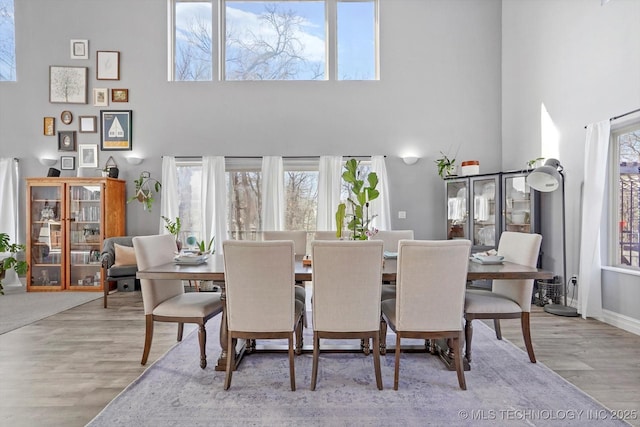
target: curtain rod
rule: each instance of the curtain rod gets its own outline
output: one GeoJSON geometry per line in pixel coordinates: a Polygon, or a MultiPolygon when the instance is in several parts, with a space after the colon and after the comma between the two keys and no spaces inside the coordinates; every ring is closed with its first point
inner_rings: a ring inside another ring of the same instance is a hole
{"type": "MultiPolygon", "coordinates": [[[[616,116],[610,118],[609,121],[613,121],[627,116],[635,113],[640,112],[640,108],[633,110],[623,114],[616,116]]],[[[586,129],[587,127],[588,126],[583,127],[586,129]]]]}
{"type": "MultiPolygon", "coordinates": [[[[318,158],[321,156],[281,156],[285,159],[309,159],[318,158]]],[[[227,158],[250,159],[260,159],[265,156],[222,156],[227,158]]],[[[175,156],[175,158],[184,159],[200,159],[204,156],[175,156]]],[[[361,158],[374,157],[371,155],[362,155],[358,156],[352,155],[341,156],[343,157],[354,158],[361,158]]],[[[383,157],[387,157],[385,154],[383,157]]]]}

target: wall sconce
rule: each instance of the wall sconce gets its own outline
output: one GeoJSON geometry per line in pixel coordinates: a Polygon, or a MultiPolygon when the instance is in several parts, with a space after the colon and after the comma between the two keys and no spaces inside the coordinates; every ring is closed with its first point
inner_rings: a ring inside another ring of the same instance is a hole
{"type": "Polygon", "coordinates": [[[138,165],[142,163],[144,159],[139,157],[127,157],[126,159],[127,163],[131,164],[132,165],[138,165]]]}
{"type": "Polygon", "coordinates": [[[415,156],[405,156],[401,158],[406,165],[412,165],[416,163],[419,159],[419,157],[415,156]]]}
{"type": "Polygon", "coordinates": [[[43,157],[38,159],[41,165],[46,166],[52,166],[57,163],[57,159],[51,158],[47,158],[43,157]]]}

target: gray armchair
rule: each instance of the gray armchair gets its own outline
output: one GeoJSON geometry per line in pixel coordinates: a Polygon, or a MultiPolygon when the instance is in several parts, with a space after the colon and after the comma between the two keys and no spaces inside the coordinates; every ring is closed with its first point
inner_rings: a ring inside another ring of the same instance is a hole
{"type": "Polygon", "coordinates": [[[104,296],[104,308],[107,308],[107,297],[111,289],[111,283],[116,282],[117,289],[127,290],[131,290],[135,289],[135,284],[138,283],[136,278],[137,268],[137,264],[123,265],[115,265],[115,244],[126,246],[133,247],[132,240],[134,236],[122,236],[106,238],[103,243],[103,247],[101,255],[101,261],[105,277],[104,296]]]}

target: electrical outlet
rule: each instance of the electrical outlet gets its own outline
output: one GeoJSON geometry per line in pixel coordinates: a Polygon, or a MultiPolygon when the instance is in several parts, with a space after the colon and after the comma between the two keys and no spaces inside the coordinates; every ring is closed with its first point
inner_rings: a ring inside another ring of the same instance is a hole
{"type": "Polygon", "coordinates": [[[576,284],[577,286],[577,278],[578,280],[577,274],[576,276],[575,274],[571,276],[570,283],[575,286],[576,284]]]}

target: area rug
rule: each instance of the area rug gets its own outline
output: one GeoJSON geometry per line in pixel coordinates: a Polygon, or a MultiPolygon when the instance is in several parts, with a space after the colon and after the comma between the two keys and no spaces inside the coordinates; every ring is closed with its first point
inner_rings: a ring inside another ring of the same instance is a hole
{"type": "MultiPolygon", "coordinates": [[[[466,372],[467,391],[459,390],[455,372],[446,370],[437,357],[428,354],[402,353],[399,390],[393,391],[393,373],[394,355],[390,353],[382,357],[383,391],[376,388],[372,357],[361,354],[321,354],[316,392],[309,390],[313,355],[305,354],[295,357],[297,392],[290,391],[287,353],[263,353],[246,356],[234,374],[230,390],[223,391],[224,372],[215,372],[213,366],[219,353],[218,336],[219,316],[208,323],[207,353],[210,366],[203,370],[199,368],[197,334],[193,333],[171,349],[131,384],[87,425],[94,427],[107,426],[217,426],[245,425],[256,426],[346,426],[502,425],[544,426],[627,425],[619,421],[612,420],[605,408],[542,364],[532,364],[525,353],[508,342],[496,340],[492,330],[479,321],[474,324],[474,359],[471,371],[466,372]]],[[[310,330],[305,330],[306,342],[311,343],[310,330]]],[[[392,344],[396,338],[390,332],[387,343],[392,344]]]]}
{"type": "Polygon", "coordinates": [[[11,331],[58,313],[88,302],[102,297],[102,292],[35,292],[13,291],[9,290],[5,295],[0,295],[0,335],[11,331]]]}

